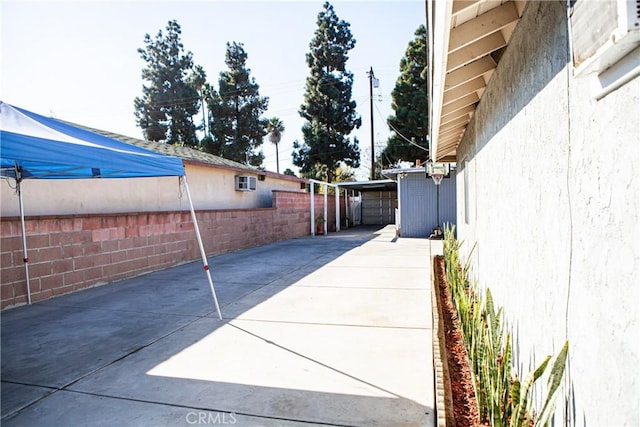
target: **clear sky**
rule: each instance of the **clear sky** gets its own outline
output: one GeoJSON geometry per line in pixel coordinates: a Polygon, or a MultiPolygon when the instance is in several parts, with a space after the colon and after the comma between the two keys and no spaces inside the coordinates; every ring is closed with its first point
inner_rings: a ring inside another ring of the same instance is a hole
{"type": "MultiPolygon", "coordinates": [[[[219,73],[226,69],[224,59],[227,41],[242,42],[248,55],[247,65],[260,88],[260,94],[270,99],[266,118],[277,116],[283,121],[286,128],[280,143],[280,171],[288,167],[299,172],[290,162],[293,140],[303,141],[301,129],[304,122],[297,113],[303,100],[305,80],[309,72],[305,59],[316,25],[317,14],[322,10],[322,1],[55,1],[2,0],[0,4],[1,36],[0,67],[0,100],[40,114],[134,137],[143,137],[135,122],[133,100],[141,95],[143,62],[137,51],[147,33],[153,36],[174,18],[181,25],[183,45],[193,54],[194,63],[204,66],[208,81],[216,86],[219,73]]],[[[346,67],[354,74],[353,98],[356,102],[364,125],[353,134],[360,140],[363,166],[357,175],[361,178],[368,177],[371,151],[368,71],[371,66],[381,85],[374,92],[374,129],[377,153],[385,145],[389,132],[384,120],[391,112],[391,93],[398,75],[399,63],[415,30],[425,22],[425,0],[398,1],[333,1],[334,10],[340,18],[350,23],[356,43],[346,67]]],[[[266,138],[263,145],[267,170],[275,171],[275,148],[266,138]]]]}

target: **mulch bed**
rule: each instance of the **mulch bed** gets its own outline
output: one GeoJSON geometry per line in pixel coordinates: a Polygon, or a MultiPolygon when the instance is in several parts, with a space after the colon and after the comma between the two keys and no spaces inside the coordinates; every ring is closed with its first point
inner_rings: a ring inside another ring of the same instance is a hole
{"type": "Polygon", "coordinates": [[[453,406],[452,413],[456,426],[460,427],[473,426],[481,426],[473,384],[466,351],[457,313],[453,304],[445,273],[444,257],[437,255],[434,259],[434,278],[437,289],[436,295],[439,299],[438,304],[441,309],[441,318],[443,322],[446,353],[446,359],[448,367],[449,378],[445,378],[445,387],[450,387],[453,406]]]}

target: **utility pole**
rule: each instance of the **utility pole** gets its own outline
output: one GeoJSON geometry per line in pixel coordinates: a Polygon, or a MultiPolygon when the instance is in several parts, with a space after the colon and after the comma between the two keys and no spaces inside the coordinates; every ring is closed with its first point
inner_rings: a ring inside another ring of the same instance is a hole
{"type": "Polygon", "coordinates": [[[200,90],[200,94],[202,110],[203,118],[203,125],[204,137],[208,137],[207,130],[207,124],[205,111],[204,92],[204,85],[200,90]]]}
{"type": "Polygon", "coordinates": [[[374,129],[373,106],[373,87],[378,88],[379,84],[378,80],[375,76],[372,67],[371,67],[369,72],[367,73],[369,78],[370,100],[370,110],[371,132],[371,172],[370,179],[373,180],[375,179],[375,162],[374,139],[374,129]]]}

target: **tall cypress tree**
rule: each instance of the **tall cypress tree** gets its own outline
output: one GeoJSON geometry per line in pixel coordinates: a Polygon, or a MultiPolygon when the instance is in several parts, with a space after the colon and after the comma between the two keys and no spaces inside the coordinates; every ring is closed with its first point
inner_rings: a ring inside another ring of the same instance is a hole
{"type": "Polygon", "coordinates": [[[144,39],[145,47],[138,49],[140,56],[148,64],[142,71],[142,77],[149,85],[143,84],[142,96],[134,99],[135,114],[137,125],[142,128],[145,139],[156,141],[164,141],[171,144],[197,145],[196,127],[193,122],[193,116],[197,113],[200,104],[198,91],[189,75],[193,67],[192,52],[186,52],[180,39],[181,29],[176,20],[168,22],[165,34],[161,29],[153,40],[148,33],[144,39]]]}
{"type": "Polygon", "coordinates": [[[422,24],[415,32],[415,39],[409,43],[404,57],[400,60],[400,73],[392,94],[392,108],[396,113],[388,118],[392,133],[382,154],[383,161],[393,163],[400,161],[412,161],[428,158],[428,152],[409,143],[407,139],[428,150],[428,108],[426,75],[427,59],[427,50],[426,29],[422,24]]]}
{"type": "Polygon", "coordinates": [[[250,75],[250,69],[246,68],[247,55],[242,43],[227,43],[226,57],[225,62],[229,69],[220,73],[218,84],[218,91],[209,85],[205,93],[205,97],[210,113],[209,129],[211,137],[206,139],[204,146],[207,151],[225,158],[259,167],[264,159],[264,154],[255,151],[263,142],[263,138],[266,134],[267,119],[261,117],[268,107],[268,97],[262,97],[259,93],[259,86],[250,75]]]}
{"type": "Polygon", "coordinates": [[[303,104],[299,112],[302,117],[307,120],[302,129],[304,140],[304,144],[294,143],[293,164],[300,167],[303,174],[324,167],[327,181],[331,182],[334,178],[334,172],[341,162],[355,168],[359,166],[360,154],[357,138],[351,141],[348,136],[354,128],[360,128],[361,120],[356,111],[356,102],[352,100],[353,74],[345,69],[348,58],[348,52],[354,47],[356,42],[350,31],[350,24],[338,18],[331,4],[325,2],[317,18],[317,27],[310,45],[310,52],[305,56],[311,73],[306,80],[306,90],[303,104]]]}

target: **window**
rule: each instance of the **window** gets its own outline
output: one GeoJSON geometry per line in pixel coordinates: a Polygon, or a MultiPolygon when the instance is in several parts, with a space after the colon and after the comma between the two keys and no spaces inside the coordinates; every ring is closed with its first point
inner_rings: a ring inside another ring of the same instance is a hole
{"type": "Polygon", "coordinates": [[[236,183],[235,187],[236,191],[255,191],[257,187],[257,178],[253,176],[235,176],[236,183]]]}
{"type": "Polygon", "coordinates": [[[463,184],[464,188],[464,223],[469,224],[470,215],[469,208],[469,202],[470,204],[469,195],[469,163],[467,159],[463,163],[463,174],[464,180],[463,184]]]}

